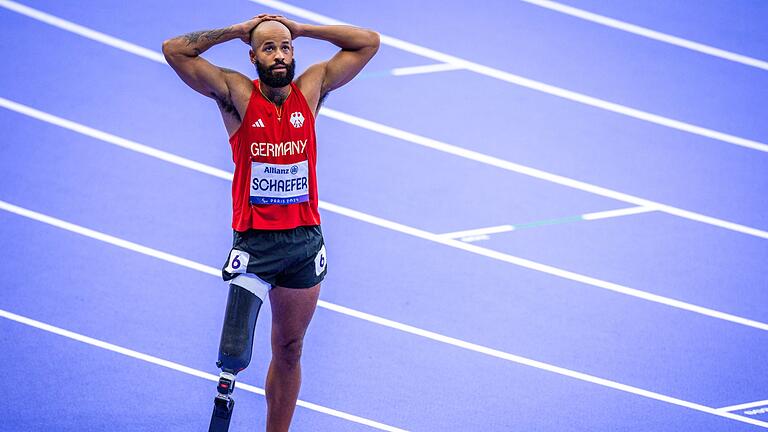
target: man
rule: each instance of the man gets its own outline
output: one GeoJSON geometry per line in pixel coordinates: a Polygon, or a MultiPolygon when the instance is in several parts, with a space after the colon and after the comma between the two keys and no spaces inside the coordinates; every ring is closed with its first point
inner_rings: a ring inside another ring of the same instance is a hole
{"type": "Polygon", "coordinates": [[[222,273],[230,285],[217,365],[222,369],[210,431],[227,431],[234,402],[231,397],[236,374],[249,365],[258,310],[268,293],[272,310],[272,356],[266,381],[267,431],[287,431],[295,408],[301,381],[300,360],[304,335],[316,307],[321,283],[327,272],[325,248],[320,225],[315,167],[316,159],[315,117],[320,104],[329,92],[349,82],[378,51],[379,35],[373,31],[347,26],[317,26],[298,23],[277,15],[261,14],[248,21],[221,29],[190,33],[163,42],[163,52],[169,64],[186,84],[200,93],[216,101],[229,137],[235,168],[232,187],[234,243],[222,273]],[[250,60],[256,67],[259,79],[253,81],[238,72],[213,65],[199,55],[211,47],[237,38],[250,45],[250,60]],[[312,65],[294,81],[295,62],[292,39],[306,37],[328,41],[339,47],[340,51],[328,61],[312,65]]]}

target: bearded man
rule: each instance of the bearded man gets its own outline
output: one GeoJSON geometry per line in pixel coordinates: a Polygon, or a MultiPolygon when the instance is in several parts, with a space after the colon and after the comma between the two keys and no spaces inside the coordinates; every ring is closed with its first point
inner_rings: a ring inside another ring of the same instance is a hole
{"type": "Polygon", "coordinates": [[[288,431],[302,382],[300,362],[304,336],[317,304],[321,283],[327,272],[327,259],[320,223],[317,194],[315,116],[325,96],[354,78],[379,49],[379,35],[372,31],[349,26],[318,26],[298,23],[277,15],[261,14],[250,20],[221,29],[189,33],[163,42],[163,52],[169,64],[189,87],[217,102],[228,135],[235,166],[232,190],[234,242],[222,271],[224,280],[230,283],[217,365],[222,370],[209,431],[220,432],[228,430],[234,402],[231,397],[236,375],[250,364],[255,325],[260,307],[268,295],[272,311],[271,360],[266,380],[267,432],[288,431]],[[249,56],[257,71],[258,79],[253,80],[238,72],[211,64],[200,55],[212,46],[238,38],[251,47],[249,56]],[[307,37],[331,42],[341,49],[331,59],[312,65],[294,81],[295,61],[292,39],[307,37]]]}

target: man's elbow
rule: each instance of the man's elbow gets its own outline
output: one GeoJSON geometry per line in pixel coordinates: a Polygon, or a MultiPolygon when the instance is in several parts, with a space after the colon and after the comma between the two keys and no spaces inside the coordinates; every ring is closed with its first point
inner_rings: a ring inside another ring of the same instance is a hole
{"type": "Polygon", "coordinates": [[[170,61],[171,58],[174,54],[174,40],[172,39],[166,39],[162,44],[162,52],[166,59],[170,61]]]}
{"type": "Polygon", "coordinates": [[[180,43],[179,38],[172,38],[164,41],[162,45],[162,52],[168,62],[171,63],[175,60],[178,60],[187,55],[184,51],[184,47],[180,43]]]}
{"type": "Polygon", "coordinates": [[[373,50],[378,50],[378,49],[380,45],[380,35],[377,31],[368,30],[369,34],[370,42],[370,46],[375,49],[373,50]]]}
{"type": "Polygon", "coordinates": [[[175,54],[177,50],[177,47],[176,40],[172,38],[173,39],[168,39],[163,42],[162,45],[162,52],[165,56],[167,58],[175,54]]]}
{"type": "Polygon", "coordinates": [[[371,57],[378,51],[380,44],[380,36],[377,32],[370,30],[365,29],[366,39],[364,47],[361,49],[369,53],[371,57]]]}

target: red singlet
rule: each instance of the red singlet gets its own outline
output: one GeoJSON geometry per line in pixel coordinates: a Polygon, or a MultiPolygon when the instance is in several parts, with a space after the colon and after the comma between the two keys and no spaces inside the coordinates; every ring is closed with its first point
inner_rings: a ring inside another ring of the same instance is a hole
{"type": "Polygon", "coordinates": [[[291,82],[291,92],[281,107],[278,121],[278,108],[262,95],[256,80],[241,126],[230,139],[235,168],[232,186],[233,210],[233,229],[241,232],[251,229],[276,230],[289,229],[306,225],[320,225],[316,176],[316,139],[313,115],[303,95],[295,84],[291,82]]]}

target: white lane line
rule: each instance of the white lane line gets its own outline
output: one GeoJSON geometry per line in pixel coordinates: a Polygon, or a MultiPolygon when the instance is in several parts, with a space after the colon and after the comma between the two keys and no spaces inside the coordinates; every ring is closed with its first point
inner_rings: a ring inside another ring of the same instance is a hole
{"type": "MultiPolygon", "coordinates": [[[[381,42],[386,45],[441,62],[451,64],[486,76],[576,102],[641,120],[705,137],[763,152],[768,152],[768,144],[725,133],[630,107],[534,80],[460,58],[385,35],[381,35],[381,42]]],[[[249,0],[252,2],[281,11],[316,23],[332,25],[341,25],[348,24],[323,15],[276,0],[249,0]]]]}
{"type": "Polygon", "coordinates": [[[633,207],[629,208],[583,214],[578,216],[561,218],[541,221],[517,225],[502,225],[483,228],[465,230],[439,234],[441,237],[454,239],[459,238],[463,241],[469,241],[469,242],[488,239],[490,234],[495,234],[513,231],[522,228],[543,225],[551,225],[561,223],[573,222],[580,220],[593,220],[620,217],[655,211],[654,209],[643,207],[633,207]]]}
{"type": "Polygon", "coordinates": [[[77,234],[115,246],[187,268],[218,277],[222,276],[221,270],[216,268],[168,253],[124,239],[114,236],[69,222],[0,200],[0,209],[17,215],[77,234]]]}
{"type": "Polygon", "coordinates": [[[578,18],[651,39],[670,44],[720,58],[765,70],[768,70],[768,62],[714,47],[657,31],[644,27],[601,15],[581,9],[548,0],[521,0],[521,1],[578,18]]]}
{"type": "Polygon", "coordinates": [[[162,63],[167,63],[162,54],[140,46],[83,26],[13,1],[7,0],[0,0],[0,6],[7,9],[70,32],[77,34],[84,37],[151,60],[162,63]]]}
{"type": "Polygon", "coordinates": [[[405,67],[391,69],[390,73],[393,75],[398,76],[432,73],[438,72],[451,71],[462,69],[461,67],[453,64],[439,63],[439,64],[419,66],[405,67]]]}
{"type": "Polygon", "coordinates": [[[684,310],[763,330],[768,330],[768,323],[761,322],[733,315],[666,297],[595,278],[489,249],[466,243],[457,240],[444,238],[439,235],[431,233],[347,208],[326,202],[322,202],[321,208],[356,219],[406,234],[493,259],[570,280],[626,295],[684,310]]]}
{"type": "Polygon", "coordinates": [[[485,234],[481,235],[476,235],[461,237],[460,240],[466,242],[473,242],[491,239],[489,235],[483,235],[485,234]]]}
{"type": "Polygon", "coordinates": [[[231,181],[233,177],[232,173],[204,164],[167,152],[142,144],[69,120],[51,114],[4,98],[0,97],[0,106],[35,119],[67,129],[125,149],[156,158],[170,163],[192,169],[196,171],[231,181]]]}
{"type": "Polygon", "coordinates": [[[719,408],[717,410],[724,411],[730,411],[745,410],[751,408],[759,407],[768,405],[768,400],[762,400],[760,401],[750,402],[737,405],[730,406],[719,408]]]}
{"type": "MultiPolygon", "coordinates": [[[[476,254],[522,267],[630,296],[727,321],[763,330],[768,330],[768,324],[654,294],[547,265],[462,242],[457,240],[445,238],[435,234],[337,205],[321,200],[318,207],[325,210],[385,228],[476,254]]],[[[159,152],[157,156],[144,149],[153,149],[137,142],[138,146],[127,146],[115,143],[124,143],[120,140],[111,139],[103,141],[131,150],[135,147],[142,153],[193,170],[231,181],[233,174],[165,152],[159,152]]],[[[82,126],[75,122],[67,121],[56,125],[77,126],[82,126]]],[[[120,138],[103,132],[106,138],[120,138]]],[[[81,128],[75,127],[70,129],[78,133],[81,128]]],[[[96,130],[85,126],[87,132],[96,130]]],[[[5,99],[0,98],[0,106],[5,99]]]]}
{"type": "MultiPolygon", "coordinates": [[[[655,209],[679,217],[762,238],[768,239],[768,232],[750,227],[652,201],[598,186],[532,168],[449,144],[403,131],[324,107],[320,114],[340,121],[456,156],[579,190],[648,208],[655,209]]],[[[1,97],[0,106],[37,119],[134,151],[227,180],[232,180],[232,173],[197,162],[86,126],[1,97]]]]}
{"type": "MultiPolygon", "coordinates": [[[[23,316],[4,310],[0,308],[0,317],[77,341],[136,359],[217,383],[220,377],[184,365],[147,354],[97,339],[74,332],[23,316]]],[[[313,403],[302,400],[298,400],[296,405],[312,410],[384,431],[402,432],[405,430],[399,428],[313,403]]],[[[236,388],[264,396],[264,389],[251,385],[238,382],[236,388]]]]}
{"type": "Polygon", "coordinates": [[[500,225],[498,226],[482,228],[459,231],[451,232],[447,233],[439,234],[441,237],[453,239],[467,237],[486,237],[490,234],[495,234],[513,231],[515,228],[511,225],[500,225]]]}
{"type": "MultiPolygon", "coordinates": [[[[9,9],[55,26],[75,33],[90,39],[98,41],[114,47],[161,63],[165,63],[164,57],[160,54],[139,46],[87,28],[17,3],[7,0],[0,0],[0,6],[5,7],[9,9]]],[[[469,62],[428,49],[389,37],[383,36],[382,40],[386,44],[430,58],[434,56],[451,59],[455,59],[455,67],[458,69],[467,69],[502,80],[538,90],[544,91],[548,87],[557,90],[558,88],[539,83],[501,71],[499,71],[469,62]],[[546,86],[540,89],[525,84],[526,81],[535,84],[540,84],[546,86]],[[524,80],[521,82],[515,82],[517,79],[524,80]]],[[[725,228],[743,232],[752,235],[756,235],[760,237],[767,238],[764,232],[755,229],[705,216],[683,210],[681,214],[675,215],[691,219],[691,217],[683,215],[703,216],[700,222],[708,223],[725,228]]],[[[588,102],[582,101],[569,97],[565,94],[549,93],[562,97],[589,104],[588,102]]],[[[768,428],[768,423],[747,421],[749,423],[761,425],[768,428]]],[[[184,160],[191,162],[195,165],[199,163],[180,157],[180,160],[184,160]]],[[[746,142],[738,145],[748,146],[750,140],[743,140],[746,142]]],[[[746,421],[742,418],[738,416],[732,418],[739,421],[746,421]]],[[[6,102],[15,103],[1,97],[1,102],[6,102]]],[[[575,96],[579,96],[579,94],[563,90],[565,92],[571,93],[575,96]]],[[[728,135],[715,132],[715,133],[727,138],[728,135]]],[[[159,155],[167,153],[156,149],[159,155]]],[[[13,109],[10,104],[5,104],[6,108],[13,109]]],[[[210,167],[214,171],[223,171],[216,168],[210,167]]],[[[213,172],[206,172],[209,174],[219,176],[213,172]]],[[[632,110],[642,114],[647,114],[636,110],[632,110]]],[[[599,102],[600,100],[585,96],[599,102]]],[[[701,128],[697,128],[706,132],[708,130],[701,128]]],[[[229,174],[227,179],[231,180],[231,174],[229,174]]],[[[649,201],[647,202],[651,204],[658,204],[649,201]]],[[[653,121],[649,118],[646,118],[647,121],[653,121]]],[[[703,310],[707,310],[704,308],[695,307],[703,310]]],[[[666,125],[670,127],[676,127],[673,125],[666,125]]],[[[259,3],[261,1],[250,0],[259,3]]],[[[702,407],[708,410],[712,408],[702,407]]],[[[663,207],[659,210],[665,211],[663,207]]],[[[714,136],[711,138],[720,139],[714,136]]],[[[764,146],[766,144],[757,143],[764,146]]],[[[337,112],[339,115],[344,113],[337,112]]],[[[676,213],[669,212],[671,215],[676,213]]],[[[192,166],[187,167],[194,169],[192,166]]],[[[323,207],[322,201],[320,206],[323,207]]],[[[684,125],[684,123],[676,122],[684,125]]],[[[614,110],[609,108],[604,109],[614,110]]]]}
{"type": "MultiPolygon", "coordinates": [[[[683,218],[763,238],[768,239],[768,232],[754,228],[670,206],[598,186],[522,165],[439,141],[401,130],[328,108],[324,106],[318,114],[353,125],[457,156],[543,180],[644,207],[656,207],[660,211],[683,218]]],[[[122,49],[119,45],[111,45],[117,48],[122,49]]],[[[155,58],[144,56],[151,60],[155,58]]],[[[9,0],[0,0],[7,3],[9,0]]],[[[2,100],[8,102],[6,98],[2,100]]]]}
{"type": "MultiPolygon", "coordinates": [[[[680,399],[602,378],[520,356],[415,327],[374,315],[320,300],[318,306],[342,314],[449,345],[508,361],[625,392],[719,416],[768,428],[768,424],[680,399]]],[[[220,276],[219,271],[215,268],[198,263],[192,266],[183,264],[191,261],[121,239],[4,202],[0,200],[0,209],[25,217],[137,252],[209,274],[220,276]]],[[[375,221],[377,225],[384,226],[403,227],[399,224],[368,215],[364,217],[375,221]]],[[[419,229],[405,227],[415,235],[424,234],[419,229]]],[[[361,213],[339,207],[343,211],[351,214],[355,212],[359,218],[361,213]]],[[[453,239],[445,242],[455,242],[453,239]]]]}
{"type": "MultiPolygon", "coordinates": [[[[712,408],[624,384],[557,366],[474,344],[436,333],[420,329],[385,319],[379,318],[376,322],[381,325],[400,330],[409,333],[491,356],[561,375],[626,392],[711,414],[721,416],[728,414],[727,418],[738,421],[768,428],[768,423],[717,410],[712,408]]],[[[355,311],[338,311],[353,314],[355,311]]]]}
{"type": "Polygon", "coordinates": [[[768,407],[762,407],[760,408],[749,409],[742,412],[744,413],[742,414],[751,416],[764,414],[768,413],[768,407]]]}
{"type": "MultiPolygon", "coordinates": [[[[444,63],[451,64],[460,69],[465,69],[504,81],[587,105],[617,113],[641,120],[736,145],[768,153],[768,144],[740,137],[654,114],[565,89],[526,78],[446,54],[390,37],[382,35],[381,40],[384,44],[444,63]]],[[[60,28],[158,62],[165,63],[164,58],[161,54],[71,22],[9,0],[0,0],[0,6],[60,28]]],[[[250,0],[250,1],[307,19],[326,24],[345,24],[339,21],[292,6],[286,3],[272,0],[250,0]]]]}
{"type": "Polygon", "coordinates": [[[581,215],[582,219],[587,220],[596,220],[610,218],[627,216],[640,214],[650,212],[656,211],[656,209],[646,207],[639,206],[635,207],[599,212],[590,213],[581,215]]]}
{"type": "Polygon", "coordinates": [[[320,114],[343,122],[419,145],[498,168],[598,195],[643,207],[652,208],[679,217],[762,238],[768,240],[768,231],[758,229],[664,204],[559,175],[523,165],[485,154],[405,131],[325,107],[323,107],[320,114]]]}

